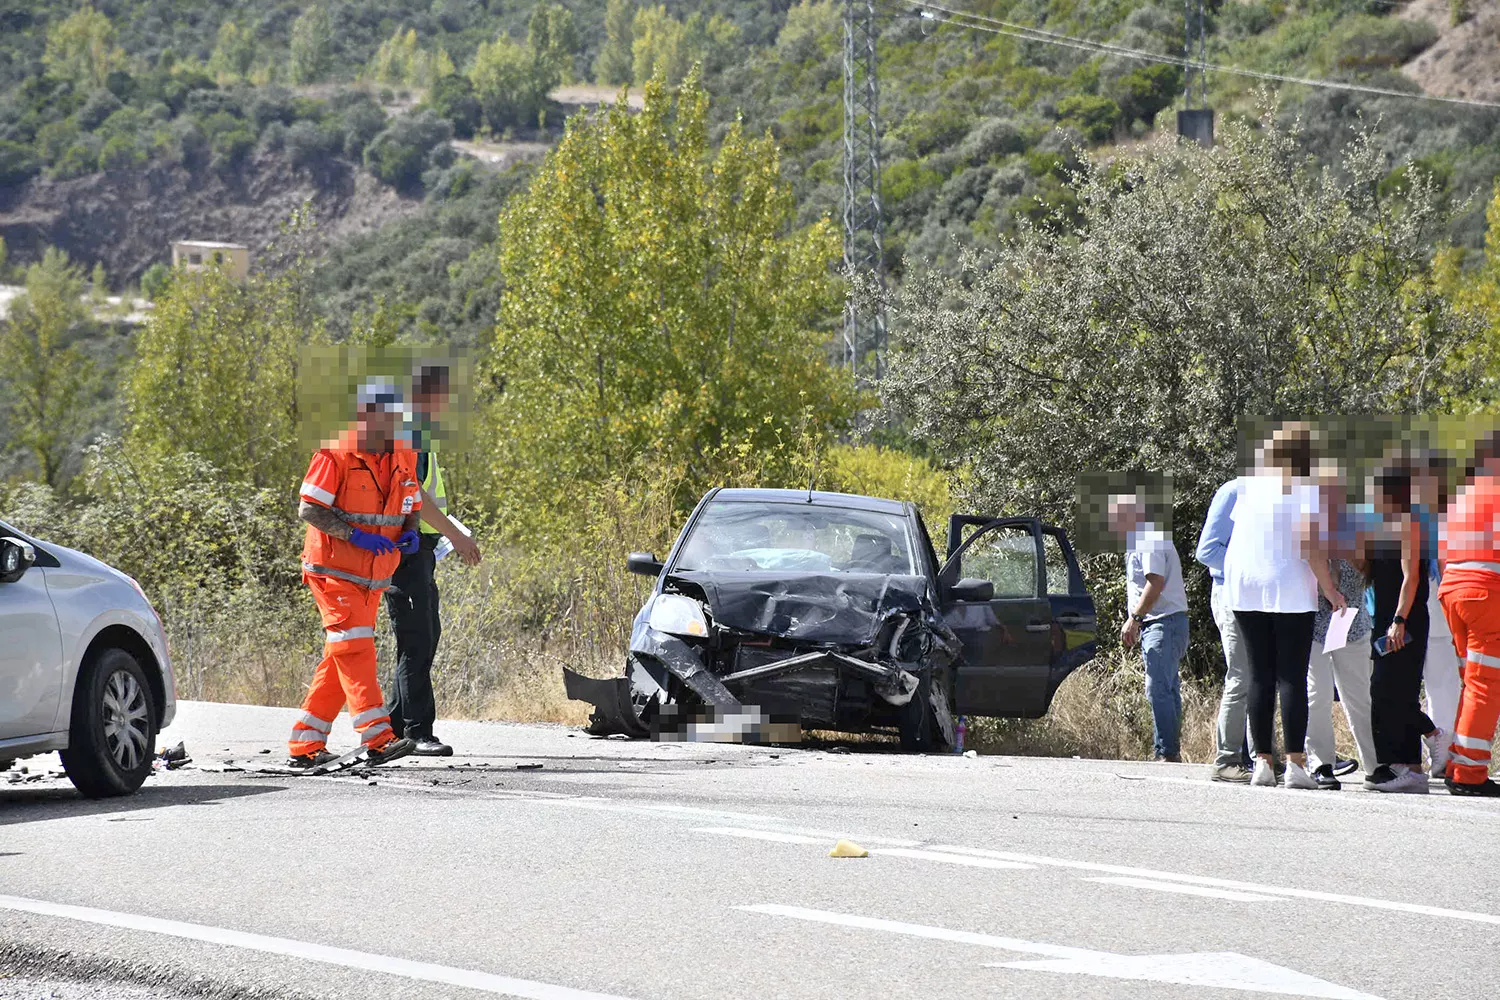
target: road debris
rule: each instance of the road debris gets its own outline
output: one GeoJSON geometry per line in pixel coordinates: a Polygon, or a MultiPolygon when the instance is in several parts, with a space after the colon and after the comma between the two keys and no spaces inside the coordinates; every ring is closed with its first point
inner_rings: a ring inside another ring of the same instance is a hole
{"type": "Polygon", "coordinates": [[[862,858],[870,856],[868,850],[848,840],[839,839],[828,855],[832,858],[862,858]]]}

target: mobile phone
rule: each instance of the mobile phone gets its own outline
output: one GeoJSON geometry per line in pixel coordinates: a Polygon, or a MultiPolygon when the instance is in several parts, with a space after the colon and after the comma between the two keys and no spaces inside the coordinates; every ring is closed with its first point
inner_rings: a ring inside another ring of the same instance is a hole
{"type": "Polygon", "coordinates": [[[1383,635],[1374,642],[1373,647],[1377,656],[1384,657],[1390,650],[1390,641],[1388,636],[1383,635]]]}

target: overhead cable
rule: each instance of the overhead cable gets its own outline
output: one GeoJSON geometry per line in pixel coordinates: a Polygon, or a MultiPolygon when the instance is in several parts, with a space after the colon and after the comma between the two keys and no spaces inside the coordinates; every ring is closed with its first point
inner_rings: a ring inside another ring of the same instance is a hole
{"type": "MultiPolygon", "coordinates": [[[[1440,96],[1338,81],[1290,76],[1213,63],[1082,38],[958,10],[930,2],[916,2],[899,4],[938,23],[1102,54],[1110,54],[1142,61],[1172,65],[1187,69],[1224,73],[1268,81],[1300,85],[1316,88],[1500,110],[1500,102],[1440,96]]],[[[897,0],[882,0],[890,7],[897,0]]]]}

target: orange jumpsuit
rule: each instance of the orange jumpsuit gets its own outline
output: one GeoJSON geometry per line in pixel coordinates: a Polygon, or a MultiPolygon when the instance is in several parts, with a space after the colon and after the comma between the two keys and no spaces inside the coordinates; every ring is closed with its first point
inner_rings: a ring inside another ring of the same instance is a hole
{"type": "Polygon", "coordinates": [[[1458,784],[1480,784],[1486,780],[1492,756],[1492,743],[1500,716],[1500,535],[1495,516],[1500,513],[1500,476],[1479,476],[1458,495],[1449,510],[1439,549],[1444,571],[1438,594],[1459,656],[1463,661],[1463,692],[1453,740],[1449,777],[1458,784]]]}
{"type": "MultiPolygon", "coordinates": [[[[302,557],[303,578],[319,607],[325,631],[324,652],[288,742],[291,755],[315,754],[325,747],[333,722],[346,701],[363,746],[379,749],[394,738],[377,675],[375,624],[381,596],[401,558],[400,551],[377,555],[308,525],[302,557]]],[[[300,499],[329,508],[360,530],[396,540],[408,515],[421,508],[414,452],[399,444],[393,452],[375,454],[359,451],[352,431],[340,439],[336,447],[317,451],[299,491],[300,499]]]]}

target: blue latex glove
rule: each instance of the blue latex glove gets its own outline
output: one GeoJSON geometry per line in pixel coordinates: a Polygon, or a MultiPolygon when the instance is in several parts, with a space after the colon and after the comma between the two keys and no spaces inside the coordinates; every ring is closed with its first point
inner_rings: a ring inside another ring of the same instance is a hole
{"type": "Polygon", "coordinates": [[[396,546],[402,553],[407,555],[412,554],[418,551],[420,547],[420,538],[418,532],[414,530],[406,530],[401,533],[396,542],[396,546]]]}
{"type": "Polygon", "coordinates": [[[377,554],[385,554],[395,551],[397,545],[383,536],[367,532],[353,526],[349,540],[352,544],[361,549],[377,554]]]}

